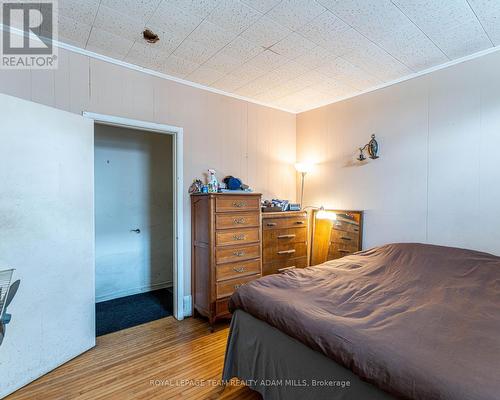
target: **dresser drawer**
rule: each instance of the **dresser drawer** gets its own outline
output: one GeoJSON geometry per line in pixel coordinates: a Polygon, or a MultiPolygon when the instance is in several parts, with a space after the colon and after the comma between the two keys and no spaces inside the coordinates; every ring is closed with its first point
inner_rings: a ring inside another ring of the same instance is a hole
{"type": "Polygon", "coordinates": [[[303,227],[307,227],[307,220],[306,216],[294,216],[296,217],[282,218],[267,218],[263,219],[263,230],[274,229],[292,228],[303,227]]]}
{"type": "Polygon", "coordinates": [[[217,264],[231,262],[236,262],[243,261],[251,259],[260,258],[260,244],[246,246],[242,246],[227,248],[216,248],[216,260],[217,264]]]}
{"type": "Polygon", "coordinates": [[[344,246],[340,246],[337,244],[331,244],[329,248],[328,256],[328,260],[332,260],[344,257],[345,256],[352,254],[358,251],[358,249],[356,249],[344,246]]]}
{"type": "Polygon", "coordinates": [[[307,229],[299,228],[291,228],[287,229],[271,229],[264,231],[263,238],[265,245],[270,246],[277,246],[283,244],[296,243],[307,242],[307,229]]]}
{"type": "Polygon", "coordinates": [[[260,273],[256,275],[254,275],[240,278],[232,279],[225,281],[217,283],[216,286],[217,300],[232,295],[239,287],[260,277],[260,273]]]}
{"type": "Polygon", "coordinates": [[[233,211],[231,212],[250,211],[260,211],[260,197],[255,197],[241,196],[235,195],[237,196],[220,196],[215,199],[215,204],[216,212],[226,212],[233,211]]]}
{"type": "Polygon", "coordinates": [[[357,249],[359,245],[359,233],[355,232],[332,229],[331,234],[330,241],[334,243],[343,244],[354,247],[357,249]]]}
{"type": "Polygon", "coordinates": [[[306,257],[307,255],[307,243],[296,243],[284,244],[277,246],[267,246],[269,247],[264,246],[263,257],[263,262],[281,261],[293,258],[306,257]]]}
{"type": "Polygon", "coordinates": [[[242,229],[222,230],[216,232],[216,246],[222,246],[239,244],[259,242],[260,240],[260,228],[248,228],[246,229],[242,229]]]}
{"type": "Polygon", "coordinates": [[[260,259],[255,260],[245,261],[242,262],[217,265],[216,270],[216,278],[217,282],[240,277],[249,275],[260,274],[260,259]]]}
{"type": "Polygon", "coordinates": [[[333,221],[332,231],[333,230],[337,230],[341,231],[352,232],[358,234],[359,232],[359,224],[352,222],[351,222],[344,220],[335,220],[337,221],[333,221]]]}
{"type": "Polygon", "coordinates": [[[291,259],[280,261],[269,262],[263,264],[262,273],[264,275],[274,274],[279,273],[286,272],[284,271],[299,268],[303,268],[307,267],[307,257],[301,257],[299,258],[291,259]]]}
{"type": "Polygon", "coordinates": [[[240,213],[232,214],[217,214],[215,218],[216,218],[216,229],[244,228],[247,227],[260,227],[260,213],[240,213]]]}

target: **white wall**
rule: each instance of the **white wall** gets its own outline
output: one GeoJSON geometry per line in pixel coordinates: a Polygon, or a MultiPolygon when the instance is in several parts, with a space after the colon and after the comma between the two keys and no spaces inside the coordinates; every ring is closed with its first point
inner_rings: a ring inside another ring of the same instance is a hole
{"type": "Polygon", "coordinates": [[[307,177],[305,199],[307,204],[324,205],[332,208],[365,210],[364,248],[390,242],[425,242],[483,250],[500,255],[500,210],[500,173],[498,147],[500,140],[500,55],[498,52],[383,89],[298,115],[297,122],[297,159],[315,159],[319,163],[315,172],[307,177]],[[358,147],[368,142],[372,133],[376,133],[381,148],[380,159],[362,164],[355,160],[358,147]]]}
{"type": "Polygon", "coordinates": [[[83,111],[112,115],[176,126],[184,128],[184,225],[185,295],[191,292],[190,277],[190,208],[187,190],[193,178],[202,176],[208,167],[215,168],[221,177],[229,174],[240,177],[257,191],[262,192],[265,198],[279,197],[294,200],[296,176],[293,166],[296,154],[295,126],[296,120],[295,115],[187,86],[68,51],[59,48],[59,69],[54,71],[0,71],[0,92],[30,100],[79,114],[83,111]]]}
{"type": "Polygon", "coordinates": [[[173,220],[173,136],[169,135],[96,124],[95,129],[95,171],[96,277],[96,301],[102,301],[151,290],[172,286],[174,229],[173,220]],[[129,231],[137,228],[141,230],[140,235],[129,231]]]}
{"type": "Polygon", "coordinates": [[[0,118],[2,126],[0,130],[0,269],[15,268],[14,280],[21,279],[20,288],[8,310],[13,318],[6,328],[4,341],[0,347],[0,398],[95,345],[93,182],[93,123],[76,115],[5,95],[0,95],[0,118]]]}

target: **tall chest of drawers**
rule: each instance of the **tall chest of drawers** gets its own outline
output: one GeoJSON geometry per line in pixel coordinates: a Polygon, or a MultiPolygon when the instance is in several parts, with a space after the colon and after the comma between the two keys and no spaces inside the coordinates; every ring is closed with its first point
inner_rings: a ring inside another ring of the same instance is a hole
{"type": "Polygon", "coordinates": [[[219,318],[231,317],[227,306],[229,298],[236,289],[242,285],[260,277],[262,273],[261,250],[261,213],[260,208],[261,194],[220,194],[196,194],[191,196],[192,242],[192,280],[193,312],[195,316],[199,314],[207,317],[211,326],[219,318]]]}
{"type": "Polygon", "coordinates": [[[290,269],[299,268],[303,268],[308,266],[308,236],[307,213],[304,211],[291,212],[271,212],[262,214],[263,250],[263,275],[280,273],[290,269]]]}

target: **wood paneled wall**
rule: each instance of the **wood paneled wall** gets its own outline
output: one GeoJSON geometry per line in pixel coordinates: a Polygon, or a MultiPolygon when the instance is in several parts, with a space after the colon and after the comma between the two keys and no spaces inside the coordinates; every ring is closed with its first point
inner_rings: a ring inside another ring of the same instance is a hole
{"type": "Polygon", "coordinates": [[[202,176],[208,167],[215,168],[220,176],[231,174],[240,177],[265,198],[279,197],[295,200],[296,175],[293,165],[296,156],[295,115],[184,85],[65,50],[59,49],[59,68],[54,71],[0,71],[0,92],[30,100],[79,114],[83,111],[100,113],[184,127],[185,231],[185,294],[190,293],[190,262],[189,201],[187,189],[193,178],[202,176]]]}
{"type": "Polygon", "coordinates": [[[318,162],[317,169],[306,177],[305,203],[329,208],[365,210],[364,248],[390,242],[424,242],[482,250],[500,255],[500,237],[498,230],[500,223],[500,174],[498,148],[500,135],[500,52],[476,59],[370,93],[301,114],[297,116],[297,160],[312,159],[318,162]],[[363,163],[356,162],[357,148],[368,142],[372,133],[376,133],[380,146],[380,159],[363,163]]]}

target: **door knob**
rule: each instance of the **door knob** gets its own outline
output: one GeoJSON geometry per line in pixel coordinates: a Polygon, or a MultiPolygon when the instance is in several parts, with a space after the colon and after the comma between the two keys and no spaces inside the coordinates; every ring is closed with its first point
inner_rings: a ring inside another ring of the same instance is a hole
{"type": "Polygon", "coordinates": [[[138,234],[142,233],[141,232],[140,229],[132,229],[134,230],[130,230],[130,232],[134,232],[138,234]]]}

